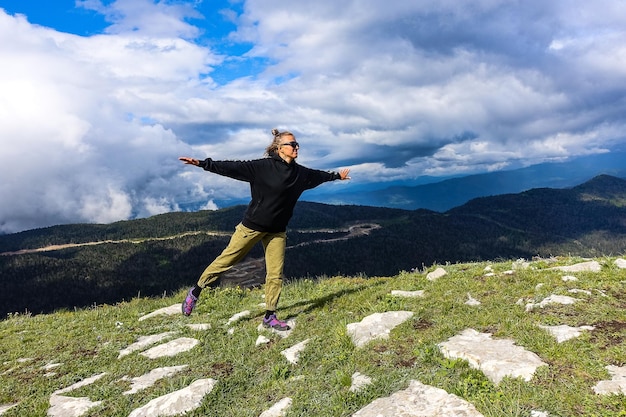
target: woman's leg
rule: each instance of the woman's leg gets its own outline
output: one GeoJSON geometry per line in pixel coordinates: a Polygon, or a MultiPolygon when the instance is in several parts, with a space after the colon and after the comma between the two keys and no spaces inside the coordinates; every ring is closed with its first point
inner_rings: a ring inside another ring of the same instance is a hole
{"type": "Polygon", "coordinates": [[[277,307],[281,292],[282,286],[284,262],[286,243],[286,232],[267,234],[262,240],[265,252],[266,270],[265,295],[266,309],[270,311],[275,311],[277,307]]]}
{"type": "Polygon", "coordinates": [[[203,289],[218,279],[220,275],[233,267],[237,263],[241,261],[249,252],[253,247],[266,234],[244,227],[241,223],[237,225],[228,245],[216,259],[209,265],[206,268],[200,277],[197,285],[203,289]]]}

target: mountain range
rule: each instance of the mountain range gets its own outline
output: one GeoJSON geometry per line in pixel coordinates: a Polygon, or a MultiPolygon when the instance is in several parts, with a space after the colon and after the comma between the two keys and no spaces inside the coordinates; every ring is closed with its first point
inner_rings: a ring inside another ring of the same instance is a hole
{"type": "MultiPolygon", "coordinates": [[[[347,276],[393,276],[400,271],[421,270],[435,264],[554,256],[558,255],[595,256],[623,254],[626,249],[626,180],[613,176],[601,175],[570,189],[536,188],[519,193],[477,198],[442,213],[424,209],[411,210],[353,205],[332,205],[299,201],[289,229],[285,273],[288,280],[310,277],[347,276]]],[[[0,314],[27,310],[34,313],[125,300],[140,294],[148,296],[177,291],[194,283],[204,268],[225,246],[235,225],[240,221],[245,207],[240,205],[214,211],[168,213],[148,218],[105,224],[81,224],[57,226],[0,236],[0,314]]],[[[242,264],[223,277],[222,285],[259,286],[263,281],[263,252],[257,246],[242,264]]]]}

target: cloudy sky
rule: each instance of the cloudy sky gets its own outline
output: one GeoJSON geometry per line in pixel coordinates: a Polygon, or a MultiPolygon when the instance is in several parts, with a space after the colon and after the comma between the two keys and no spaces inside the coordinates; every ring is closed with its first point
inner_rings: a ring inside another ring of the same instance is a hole
{"type": "Polygon", "coordinates": [[[180,164],[178,156],[221,159],[251,159],[261,157],[274,127],[294,132],[301,144],[300,164],[328,171],[350,166],[353,186],[414,179],[424,175],[439,177],[487,172],[615,150],[626,141],[626,0],[472,0],[352,0],[281,1],[269,0],[54,0],[0,0],[0,234],[63,223],[94,222],[103,223],[195,207],[216,208],[216,201],[248,195],[247,185],[180,164]]]}

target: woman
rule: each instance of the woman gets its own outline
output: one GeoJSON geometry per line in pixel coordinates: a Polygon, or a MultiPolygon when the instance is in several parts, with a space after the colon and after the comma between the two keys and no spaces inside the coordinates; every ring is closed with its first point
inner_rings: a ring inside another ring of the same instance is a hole
{"type": "Polygon", "coordinates": [[[310,169],[297,164],[299,145],[294,135],[288,131],[282,132],[272,129],[273,141],[266,149],[265,158],[247,161],[215,161],[209,158],[202,161],[187,157],[178,158],[185,163],[197,166],[214,173],[250,183],[251,199],[242,221],[237,225],[228,245],[224,250],[204,271],[195,286],[191,288],[182,304],[183,315],[189,316],[194,308],[202,289],[214,282],[225,272],[244,258],[257,242],[262,242],[265,254],[266,268],[265,297],[267,310],[262,325],[281,331],[289,330],[289,326],[275,316],[281,291],[286,243],[286,228],[298,199],[305,190],[310,189],[328,181],[349,179],[349,169],[343,169],[337,173],[310,169]]]}

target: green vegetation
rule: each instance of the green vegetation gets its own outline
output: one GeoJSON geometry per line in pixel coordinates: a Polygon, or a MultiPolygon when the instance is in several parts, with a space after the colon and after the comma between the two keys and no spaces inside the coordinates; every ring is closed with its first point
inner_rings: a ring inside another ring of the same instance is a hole
{"type": "Polygon", "coordinates": [[[429,282],[424,273],[401,272],[391,277],[339,277],[297,280],[286,284],[281,302],[280,318],[295,318],[297,324],[292,334],[286,339],[264,332],[271,340],[267,345],[254,346],[262,313],[260,289],[220,288],[205,291],[193,316],[159,316],[138,322],[140,316],[181,301],[185,291],[181,290],[172,297],[136,298],[116,304],[39,315],[15,314],[0,322],[0,404],[20,402],[4,416],[46,416],[51,393],[91,376],[107,371],[103,379],[65,395],[84,396],[103,403],[89,412],[88,416],[125,416],[148,400],[185,387],[196,379],[213,378],[220,381],[198,409],[188,416],[257,416],[280,399],[291,396],[293,404],[287,416],[349,416],[373,400],[407,387],[411,378],[443,389],[471,401],[483,415],[492,417],[529,416],[532,410],[544,410],[551,416],[625,416],[626,395],[596,395],[591,388],[599,381],[610,379],[605,365],[626,365],[626,270],[617,268],[612,257],[596,258],[602,265],[601,272],[576,273],[578,282],[563,282],[563,273],[548,268],[580,262],[580,257],[532,261],[527,269],[515,269],[512,261],[443,264],[449,275],[429,282]],[[539,355],[549,366],[539,368],[531,382],[506,378],[497,386],[464,361],[444,359],[436,345],[467,328],[490,333],[496,338],[508,338],[539,355]],[[362,348],[355,348],[346,331],[346,326],[372,313],[407,309],[415,316],[392,331],[390,339],[374,341],[362,348]],[[167,331],[198,339],[202,343],[190,351],[174,357],[151,360],[135,352],[118,360],[119,351],[143,336],[167,331]],[[122,395],[131,385],[123,376],[138,377],[157,367],[188,364],[189,368],[134,395],[122,395]],[[576,294],[582,301],[573,305],[555,305],[527,312],[518,300],[537,302],[550,294],[570,295],[571,288],[587,289],[592,295],[576,294]],[[591,325],[597,328],[565,343],[559,343],[537,325],[591,325]],[[290,364],[279,352],[305,339],[311,339],[296,365],[290,364]],[[359,393],[350,392],[351,375],[357,371],[372,378],[374,382],[359,393]],[[389,295],[392,290],[425,290],[425,298],[400,298],[389,295]],[[245,309],[253,313],[232,325],[234,332],[229,334],[226,320],[245,309]],[[185,326],[190,323],[211,323],[211,330],[194,331],[185,326]],[[468,292],[483,304],[476,306],[465,305],[468,292]],[[43,366],[58,362],[61,366],[46,371],[43,366]],[[490,264],[495,274],[489,277],[484,271],[490,264]]]}

